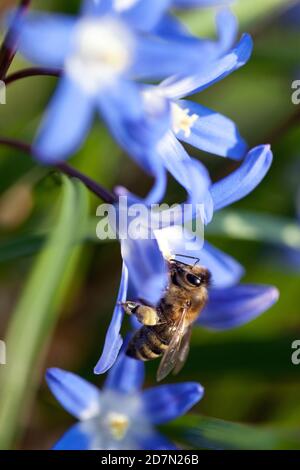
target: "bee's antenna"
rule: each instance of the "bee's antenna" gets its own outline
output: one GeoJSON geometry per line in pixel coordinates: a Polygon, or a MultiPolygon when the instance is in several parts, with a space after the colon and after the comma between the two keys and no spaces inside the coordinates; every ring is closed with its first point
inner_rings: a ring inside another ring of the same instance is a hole
{"type": "MultiPolygon", "coordinates": [[[[179,254],[175,254],[175,257],[180,257],[184,258],[191,259],[195,260],[195,262],[193,266],[194,267],[200,262],[200,258],[199,258],[192,256],[179,254]]],[[[181,264],[187,265],[186,263],[182,263],[181,261],[181,264]]]]}

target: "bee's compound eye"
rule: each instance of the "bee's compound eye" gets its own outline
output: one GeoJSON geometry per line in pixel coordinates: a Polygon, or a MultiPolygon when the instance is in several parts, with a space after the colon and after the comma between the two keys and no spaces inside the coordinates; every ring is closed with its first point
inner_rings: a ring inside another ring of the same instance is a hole
{"type": "Polygon", "coordinates": [[[199,287],[201,283],[201,279],[198,277],[192,274],[187,274],[186,279],[189,283],[195,287],[199,287]]]}

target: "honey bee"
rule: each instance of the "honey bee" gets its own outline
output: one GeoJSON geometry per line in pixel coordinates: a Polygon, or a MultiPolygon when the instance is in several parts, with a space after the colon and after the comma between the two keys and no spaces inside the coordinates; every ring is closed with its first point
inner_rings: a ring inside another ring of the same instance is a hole
{"type": "Polygon", "coordinates": [[[207,302],[211,275],[208,269],[198,264],[199,260],[192,258],[197,260],[193,266],[174,259],[168,260],[168,285],[157,307],[150,306],[143,302],[134,302],[128,301],[122,304],[124,311],[130,315],[134,315],[143,325],[134,335],[128,345],[126,352],[128,356],[139,360],[146,361],[162,357],[157,373],[157,380],[161,381],[173,370],[175,374],[181,370],[188,356],[190,339],[194,322],[196,321],[207,302]]]}

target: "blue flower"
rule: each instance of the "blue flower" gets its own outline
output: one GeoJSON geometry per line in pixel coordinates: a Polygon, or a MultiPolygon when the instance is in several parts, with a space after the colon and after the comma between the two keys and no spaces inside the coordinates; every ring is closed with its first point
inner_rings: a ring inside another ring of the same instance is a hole
{"type": "MultiPolygon", "coordinates": [[[[220,312],[225,315],[224,319],[219,318],[220,323],[228,324],[232,326],[243,324],[268,309],[277,300],[278,292],[274,287],[266,286],[238,285],[244,273],[241,265],[229,256],[212,246],[207,242],[203,242],[196,236],[191,240],[181,226],[171,225],[155,231],[155,237],[133,240],[128,238],[121,241],[122,256],[124,263],[121,285],[115,309],[106,337],[102,354],[95,369],[95,373],[104,373],[114,364],[123,342],[120,332],[124,314],[119,303],[129,299],[144,299],[151,304],[157,304],[167,283],[167,268],[165,260],[177,254],[192,256],[200,259],[202,264],[210,270],[212,275],[211,301],[223,297],[224,310],[215,309],[216,315],[220,312]],[[231,308],[230,301],[236,304],[236,309],[231,308]],[[229,309],[225,310],[228,303],[229,309]]],[[[268,145],[254,148],[243,161],[239,168],[218,182],[211,185],[208,192],[208,197],[210,204],[206,201],[206,211],[208,215],[210,211],[219,210],[246,196],[259,184],[269,170],[272,160],[272,153],[268,145]]],[[[208,314],[204,312],[202,318],[207,319],[208,314]]],[[[211,316],[212,320],[216,326],[215,317],[211,316]]]]}
{"type": "Polygon", "coordinates": [[[138,82],[158,80],[174,74],[181,73],[183,69],[188,73],[196,67],[199,62],[199,44],[178,39],[167,39],[140,31],[140,27],[145,19],[150,19],[150,10],[155,19],[154,24],[159,20],[162,10],[160,1],[145,2],[129,11],[119,13],[114,10],[112,1],[99,2],[99,8],[90,10],[85,4],[82,14],[79,18],[55,14],[31,13],[18,23],[19,45],[20,52],[29,60],[42,66],[61,69],[62,77],[50,104],[34,145],[34,149],[40,160],[46,163],[53,163],[65,158],[76,150],[82,144],[97,110],[112,130],[119,125],[113,121],[115,113],[136,135],[146,127],[141,137],[144,147],[151,148],[152,143],[157,137],[158,129],[161,136],[169,126],[170,113],[168,106],[158,106],[152,110],[152,121],[145,123],[144,103],[138,82]],[[151,128],[154,122],[155,126],[153,138],[151,128]]]}
{"type": "MultiPolygon", "coordinates": [[[[192,5],[185,1],[179,2],[171,0],[105,0],[111,4],[111,9],[120,16],[138,31],[155,33],[157,35],[164,38],[184,40],[187,43],[202,47],[198,49],[201,56],[201,65],[207,60],[215,58],[225,52],[232,46],[237,34],[237,23],[233,14],[226,8],[222,8],[217,16],[217,28],[220,38],[216,41],[195,38],[184,24],[178,20],[176,16],[169,11],[170,7],[183,8],[194,6],[212,6],[231,3],[226,0],[215,2],[199,0],[194,1],[192,5]]],[[[102,13],[105,3],[95,0],[85,0],[82,11],[85,13],[92,14],[102,13]]]]}
{"type": "Polygon", "coordinates": [[[115,108],[110,108],[106,113],[111,131],[117,140],[129,153],[144,170],[154,176],[156,180],[155,186],[146,199],[146,203],[154,203],[160,201],[165,193],[166,183],[166,170],[186,189],[192,203],[202,203],[197,197],[196,188],[205,185],[208,175],[203,165],[199,162],[193,161],[179,141],[185,142],[201,150],[220,156],[238,160],[244,157],[247,151],[247,145],[240,135],[236,125],[230,119],[199,104],[182,98],[199,92],[222,79],[242,66],[247,62],[251,54],[253,45],[251,37],[245,33],[236,47],[222,57],[205,64],[203,68],[194,74],[173,76],[157,86],[144,86],[142,95],[144,99],[145,111],[148,115],[147,122],[153,121],[152,131],[153,145],[148,149],[144,146],[145,134],[141,128],[138,134],[142,137],[139,142],[133,129],[124,122],[115,108]],[[165,121],[164,136],[160,136],[161,128],[160,122],[156,118],[159,109],[170,109],[171,118],[169,122],[165,121]],[[156,122],[157,132],[153,132],[156,122]]]}
{"type": "Polygon", "coordinates": [[[172,127],[170,130],[179,140],[189,144],[201,150],[224,157],[229,157],[236,160],[240,160],[244,156],[247,149],[246,143],[241,137],[235,124],[227,118],[194,102],[182,98],[198,93],[219,81],[246,64],[252,54],[253,44],[251,37],[246,33],[235,48],[227,54],[219,59],[210,63],[200,72],[193,75],[172,77],[164,81],[157,87],[153,88],[153,92],[170,100],[172,115],[172,127]]]}
{"type": "Polygon", "coordinates": [[[155,425],[163,424],[185,414],[202,398],[204,392],[201,385],[191,382],[160,386],[141,391],[144,378],[144,364],[129,358],[122,353],[109,374],[102,391],[96,387],[73,373],[54,368],[48,370],[46,377],[50,389],[62,406],[80,422],[72,427],[59,441],[54,447],[55,450],[171,450],[176,448],[169,440],[155,430],[155,425]]]}

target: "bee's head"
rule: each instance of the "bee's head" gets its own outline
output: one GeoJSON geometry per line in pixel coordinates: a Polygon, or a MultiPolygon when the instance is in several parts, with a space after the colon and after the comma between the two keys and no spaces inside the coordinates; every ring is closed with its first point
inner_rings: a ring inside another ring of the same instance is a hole
{"type": "Polygon", "coordinates": [[[210,284],[211,276],[210,271],[206,268],[202,266],[196,265],[193,266],[182,263],[176,260],[170,260],[170,267],[171,279],[174,284],[184,288],[188,290],[192,290],[202,288],[208,288],[210,284]]]}

